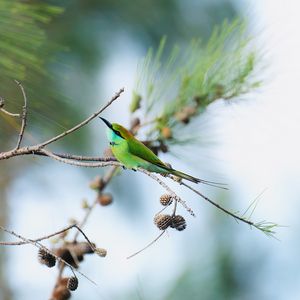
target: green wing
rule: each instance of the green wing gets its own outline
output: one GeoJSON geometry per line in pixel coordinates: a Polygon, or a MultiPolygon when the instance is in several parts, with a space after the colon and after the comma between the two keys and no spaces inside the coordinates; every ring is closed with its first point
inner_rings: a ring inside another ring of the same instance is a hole
{"type": "Polygon", "coordinates": [[[163,168],[168,169],[168,167],[153,153],[151,149],[150,149],[141,142],[134,138],[132,138],[131,138],[129,143],[128,141],[128,145],[130,153],[147,161],[153,164],[163,168]]]}

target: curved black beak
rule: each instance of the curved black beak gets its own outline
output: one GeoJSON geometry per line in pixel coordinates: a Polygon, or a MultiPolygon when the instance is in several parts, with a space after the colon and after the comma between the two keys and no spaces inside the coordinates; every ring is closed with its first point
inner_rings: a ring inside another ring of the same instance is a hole
{"type": "Polygon", "coordinates": [[[112,124],[110,122],[105,119],[101,117],[99,117],[110,129],[114,129],[112,128],[112,124]]]}

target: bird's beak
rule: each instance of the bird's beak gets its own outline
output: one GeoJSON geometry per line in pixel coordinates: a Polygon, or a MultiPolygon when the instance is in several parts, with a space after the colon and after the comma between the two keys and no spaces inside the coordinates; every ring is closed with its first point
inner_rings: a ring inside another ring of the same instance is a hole
{"type": "Polygon", "coordinates": [[[105,119],[101,117],[99,117],[111,130],[112,128],[112,124],[108,121],[105,119]]]}

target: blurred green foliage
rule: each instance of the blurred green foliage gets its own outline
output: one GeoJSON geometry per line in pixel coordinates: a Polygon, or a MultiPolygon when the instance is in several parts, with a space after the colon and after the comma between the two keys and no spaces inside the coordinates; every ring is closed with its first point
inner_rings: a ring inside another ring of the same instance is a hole
{"type": "Polygon", "coordinates": [[[246,29],[245,23],[237,19],[231,22],[224,21],[222,25],[215,27],[209,40],[205,43],[198,39],[193,40],[189,46],[174,46],[170,51],[166,50],[166,38],[163,38],[156,52],[151,48],[145,58],[139,66],[136,85],[132,98],[131,112],[135,112],[140,106],[144,117],[145,116],[150,128],[147,134],[149,140],[161,140],[165,143],[170,145],[187,143],[196,138],[195,134],[188,137],[181,131],[188,123],[202,115],[210,104],[221,99],[225,101],[240,99],[243,94],[247,93],[260,86],[261,82],[257,77],[259,62],[259,54],[252,44],[246,29]]]}

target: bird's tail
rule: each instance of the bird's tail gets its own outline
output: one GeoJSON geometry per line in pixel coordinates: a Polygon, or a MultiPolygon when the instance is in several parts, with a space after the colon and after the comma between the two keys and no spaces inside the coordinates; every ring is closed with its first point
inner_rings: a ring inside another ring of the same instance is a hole
{"type": "Polygon", "coordinates": [[[184,179],[188,180],[195,183],[201,183],[212,186],[224,189],[228,189],[227,188],[223,186],[227,184],[221,183],[210,181],[203,180],[192,176],[187,174],[180,171],[174,170],[175,169],[170,169],[169,171],[171,174],[181,178],[184,179]]]}

